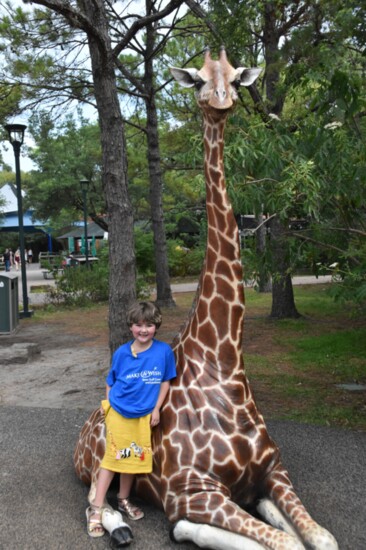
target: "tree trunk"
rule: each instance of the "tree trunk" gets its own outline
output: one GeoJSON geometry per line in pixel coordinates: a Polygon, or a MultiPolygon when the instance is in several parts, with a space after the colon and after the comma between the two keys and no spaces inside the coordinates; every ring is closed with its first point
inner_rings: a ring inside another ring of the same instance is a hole
{"type": "Polygon", "coordinates": [[[94,90],[97,106],[101,131],[101,141],[103,164],[102,182],[106,201],[109,236],[109,265],[110,269],[109,282],[109,326],[110,332],[109,343],[111,354],[124,341],[130,337],[130,331],[126,324],[126,313],[129,306],[136,298],[136,282],[132,208],[127,191],[127,166],[124,127],[121,114],[114,70],[114,63],[108,31],[107,17],[103,0],[82,0],[83,9],[102,39],[97,39],[94,33],[88,34],[88,38],[94,85],[94,90]]]}
{"type": "MultiPolygon", "coordinates": [[[[167,247],[162,200],[163,186],[163,181],[161,167],[158,128],[158,118],[155,100],[154,79],[153,56],[155,37],[155,33],[153,24],[149,24],[146,28],[146,52],[145,63],[144,86],[146,93],[146,98],[145,103],[146,107],[147,119],[146,129],[147,133],[147,155],[150,183],[150,202],[153,234],[154,240],[154,250],[156,269],[156,284],[157,294],[156,303],[162,307],[173,307],[176,305],[173,299],[171,290],[167,251],[167,247]]],[[[150,13],[150,0],[147,0],[146,13],[150,13]]]]}
{"type": "Polygon", "coordinates": [[[260,212],[258,216],[256,217],[258,226],[259,226],[256,232],[256,250],[257,256],[260,260],[259,274],[258,281],[258,291],[261,293],[268,293],[272,291],[272,287],[271,278],[269,273],[267,267],[265,259],[267,242],[266,241],[267,225],[263,223],[264,219],[263,212],[260,212]]]}
{"type": "Polygon", "coordinates": [[[272,219],[270,224],[271,232],[271,242],[273,269],[272,278],[272,284],[273,288],[272,295],[272,307],[270,317],[275,319],[292,318],[298,318],[300,315],[296,308],[291,277],[289,271],[288,246],[286,238],[284,234],[285,229],[277,216],[272,219]]]}
{"type": "Polygon", "coordinates": [[[277,7],[275,2],[266,2],[264,6],[264,24],[263,35],[264,51],[266,71],[266,77],[265,81],[266,85],[266,93],[270,112],[280,116],[282,112],[284,101],[284,96],[278,93],[278,84],[280,80],[279,61],[279,36],[277,31],[278,19],[277,7]]]}
{"type": "MultiPolygon", "coordinates": [[[[272,263],[273,267],[272,272],[272,306],[271,317],[276,318],[288,318],[299,317],[295,304],[291,277],[289,273],[290,265],[290,260],[286,240],[281,223],[277,216],[272,220],[271,227],[271,243],[272,263]]],[[[270,112],[281,116],[284,102],[284,96],[278,93],[278,85],[280,78],[278,62],[279,56],[279,35],[277,31],[278,15],[275,2],[267,2],[264,7],[264,28],[263,37],[265,53],[266,73],[266,91],[270,112]]]]}

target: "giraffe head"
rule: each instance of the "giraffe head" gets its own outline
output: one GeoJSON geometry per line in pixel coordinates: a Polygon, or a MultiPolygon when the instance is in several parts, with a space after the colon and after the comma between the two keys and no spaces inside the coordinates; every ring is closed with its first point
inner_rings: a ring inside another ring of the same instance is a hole
{"type": "Polygon", "coordinates": [[[238,97],[238,90],[240,86],[248,86],[252,84],[260,74],[261,69],[240,67],[236,69],[232,67],[228,61],[224,47],[221,47],[220,51],[219,60],[212,60],[211,55],[209,50],[206,51],[203,67],[199,70],[193,68],[183,69],[174,67],[170,69],[173,76],[182,87],[196,87],[196,98],[199,105],[204,112],[212,113],[216,111],[229,111],[235,104],[238,97]]]}

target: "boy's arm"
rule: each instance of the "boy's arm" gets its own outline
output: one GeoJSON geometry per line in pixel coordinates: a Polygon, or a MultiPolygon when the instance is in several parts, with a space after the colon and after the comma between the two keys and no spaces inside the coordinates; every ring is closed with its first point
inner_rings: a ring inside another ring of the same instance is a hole
{"type": "Polygon", "coordinates": [[[162,405],[169,390],[170,385],[170,381],[169,380],[167,381],[163,381],[161,384],[158,399],[154,409],[152,412],[151,419],[151,426],[154,426],[158,424],[160,420],[160,409],[162,405]]]}

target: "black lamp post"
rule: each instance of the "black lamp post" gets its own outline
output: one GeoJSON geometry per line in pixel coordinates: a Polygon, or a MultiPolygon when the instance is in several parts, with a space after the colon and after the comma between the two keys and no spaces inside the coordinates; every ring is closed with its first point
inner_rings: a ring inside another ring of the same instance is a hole
{"type": "Polygon", "coordinates": [[[87,225],[87,193],[89,184],[89,180],[85,179],[81,179],[80,182],[83,198],[84,221],[84,232],[85,250],[86,266],[88,269],[89,265],[88,242],[87,225]]]}
{"type": "Polygon", "coordinates": [[[20,312],[20,318],[29,317],[33,314],[33,311],[29,311],[28,306],[27,281],[25,257],[24,232],[22,199],[21,188],[20,163],[20,150],[24,140],[24,133],[27,126],[22,124],[8,124],[4,126],[9,135],[9,140],[13,147],[15,159],[17,193],[18,213],[19,232],[21,268],[23,299],[23,312],[20,312]]]}

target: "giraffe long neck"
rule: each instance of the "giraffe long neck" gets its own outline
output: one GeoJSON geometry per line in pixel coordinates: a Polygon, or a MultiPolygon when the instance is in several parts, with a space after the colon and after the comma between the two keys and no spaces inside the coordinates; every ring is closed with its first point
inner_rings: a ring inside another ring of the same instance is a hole
{"type": "MultiPolygon", "coordinates": [[[[226,118],[221,116],[218,120],[205,113],[204,120],[204,136],[206,191],[208,230],[206,256],[195,301],[194,309],[179,341],[195,342],[204,349],[204,355],[217,364],[217,369],[224,371],[229,378],[235,373],[243,373],[242,346],[244,307],[244,291],[243,287],[238,228],[226,189],[223,161],[224,133],[226,118]]],[[[195,345],[188,347],[193,351],[195,345]]]]}
{"type": "Polygon", "coordinates": [[[205,264],[201,277],[201,298],[209,301],[210,305],[209,312],[210,320],[215,327],[220,337],[225,337],[228,330],[232,331],[230,337],[235,334],[237,345],[241,349],[242,332],[244,308],[243,274],[240,253],[239,235],[238,228],[226,188],[223,157],[224,149],[224,133],[227,117],[216,120],[205,112],[204,121],[204,136],[206,195],[208,232],[205,264]]]}
{"type": "MultiPolygon", "coordinates": [[[[203,275],[211,279],[213,277],[242,283],[242,268],[240,258],[239,233],[231,204],[227,192],[225,180],[223,159],[224,145],[224,131],[227,117],[218,121],[206,114],[204,118],[204,144],[205,156],[204,160],[205,170],[208,231],[206,262],[206,271],[203,275]]],[[[236,300],[233,295],[232,300],[236,300]]]]}

